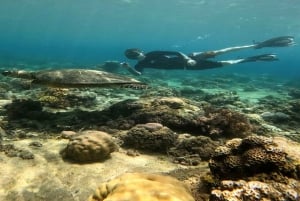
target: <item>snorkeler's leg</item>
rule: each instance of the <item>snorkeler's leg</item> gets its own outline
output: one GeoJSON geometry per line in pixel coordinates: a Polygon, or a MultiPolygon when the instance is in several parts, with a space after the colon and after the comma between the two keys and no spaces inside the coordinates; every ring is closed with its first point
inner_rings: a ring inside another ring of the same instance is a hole
{"type": "Polygon", "coordinates": [[[242,60],[244,61],[241,62],[248,62],[263,61],[276,61],[280,59],[278,59],[276,54],[263,54],[261,55],[260,55],[248,57],[242,60]]]}
{"type": "Polygon", "coordinates": [[[193,59],[206,59],[213,58],[219,55],[231,52],[247,49],[253,48],[257,45],[255,44],[251,44],[253,45],[248,45],[238,46],[230,47],[217,50],[214,50],[202,52],[194,52],[188,55],[193,59]]]}
{"type": "Polygon", "coordinates": [[[241,59],[231,60],[220,61],[223,65],[223,66],[236,64],[241,63],[249,62],[264,61],[277,61],[278,59],[276,54],[263,54],[261,55],[253,56],[241,59]]]}

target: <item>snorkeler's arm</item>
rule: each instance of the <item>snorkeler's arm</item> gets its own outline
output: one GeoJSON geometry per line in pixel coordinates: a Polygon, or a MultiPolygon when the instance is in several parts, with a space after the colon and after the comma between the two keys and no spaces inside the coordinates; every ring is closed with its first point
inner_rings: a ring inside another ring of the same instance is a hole
{"type": "Polygon", "coordinates": [[[166,57],[174,55],[174,56],[178,56],[180,58],[184,60],[187,66],[192,66],[196,65],[196,61],[191,58],[185,54],[181,52],[171,51],[161,51],[161,53],[164,53],[166,57]]]}
{"type": "Polygon", "coordinates": [[[134,75],[138,75],[138,76],[142,74],[142,73],[136,70],[131,66],[127,63],[125,62],[123,62],[119,64],[123,67],[129,72],[134,75]]]}

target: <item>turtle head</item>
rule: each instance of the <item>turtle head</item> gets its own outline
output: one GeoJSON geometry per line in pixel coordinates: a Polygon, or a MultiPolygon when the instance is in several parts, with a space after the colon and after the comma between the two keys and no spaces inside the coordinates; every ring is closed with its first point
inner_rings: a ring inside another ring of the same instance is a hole
{"type": "Polygon", "coordinates": [[[19,78],[30,79],[34,79],[34,77],[32,73],[22,70],[16,71],[18,70],[13,70],[9,71],[3,71],[0,73],[4,76],[19,78]]]}
{"type": "Polygon", "coordinates": [[[4,76],[12,76],[14,73],[14,71],[3,71],[0,73],[4,76]]]}

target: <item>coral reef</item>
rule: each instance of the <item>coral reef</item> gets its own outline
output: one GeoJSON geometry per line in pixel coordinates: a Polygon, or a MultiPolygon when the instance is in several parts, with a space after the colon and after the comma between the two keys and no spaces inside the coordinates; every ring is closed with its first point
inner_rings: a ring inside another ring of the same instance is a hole
{"type": "Polygon", "coordinates": [[[296,113],[300,114],[300,99],[295,99],[297,100],[290,101],[291,109],[293,111],[296,113]]]}
{"type": "Polygon", "coordinates": [[[274,122],[276,123],[281,122],[279,123],[283,122],[287,122],[292,119],[291,118],[290,116],[282,112],[265,112],[261,114],[261,116],[264,120],[274,122]]]}
{"type": "Polygon", "coordinates": [[[203,112],[202,108],[200,108],[192,104],[188,101],[184,99],[173,97],[167,97],[151,98],[150,97],[137,100],[128,100],[120,102],[111,106],[106,112],[107,116],[114,120],[108,122],[110,127],[125,128],[127,129],[134,126],[136,124],[144,124],[150,122],[160,123],[168,127],[173,130],[192,130],[195,132],[197,128],[194,121],[197,116],[202,114],[203,112]]]}
{"type": "Polygon", "coordinates": [[[245,115],[239,113],[228,109],[217,109],[210,107],[209,107],[205,109],[205,115],[201,116],[197,119],[197,124],[200,127],[203,134],[207,135],[212,138],[224,137],[227,138],[240,137],[244,137],[248,135],[253,129],[248,119],[245,115]]]}
{"type": "Polygon", "coordinates": [[[199,193],[206,193],[210,194],[210,201],[265,200],[281,200],[300,201],[299,163],[298,145],[283,138],[270,138],[252,135],[243,139],[237,138],[229,140],[222,146],[217,147],[209,163],[211,172],[206,175],[201,177],[201,181],[199,184],[199,193]]]}
{"type": "Polygon", "coordinates": [[[135,201],[194,201],[193,197],[187,187],[182,183],[173,177],[156,174],[138,173],[127,173],[100,185],[96,190],[94,194],[89,197],[87,201],[102,201],[106,200],[113,201],[122,201],[126,200],[135,201]]]}
{"type": "Polygon", "coordinates": [[[300,191],[299,193],[300,185],[296,181],[291,179],[285,184],[273,182],[269,183],[258,181],[253,181],[237,180],[239,181],[226,180],[222,181],[219,189],[216,189],[211,192],[210,201],[217,201],[250,200],[248,201],[257,200],[283,200],[296,201],[300,200],[300,191]]]}
{"type": "Polygon", "coordinates": [[[297,178],[298,176],[297,169],[293,162],[288,158],[286,153],[281,149],[277,147],[276,143],[273,142],[271,138],[252,135],[254,136],[249,136],[243,139],[234,139],[227,141],[225,145],[217,147],[209,162],[209,166],[211,171],[213,175],[220,179],[224,179],[241,178],[245,177],[252,176],[259,173],[270,173],[275,172],[281,175],[287,176],[293,178],[297,178]]]}
{"type": "Polygon", "coordinates": [[[142,150],[152,151],[159,152],[165,152],[172,146],[173,146],[177,137],[177,134],[167,127],[164,126],[158,123],[147,123],[145,124],[139,124],[130,129],[126,134],[122,136],[122,139],[124,143],[123,145],[126,147],[134,148],[142,150]]]}
{"type": "Polygon", "coordinates": [[[9,119],[13,119],[28,118],[34,116],[36,116],[40,114],[42,110],[42,106],[40,102],[31,100],[29,98],[28,100],[24,99],[15,99],[17,100],[13,100],[11,104],[5,106],[6,112],[7,110],[7,115],[9,119]]]}
{"type": "Polygon", "coordinates": [[[110,127],[115,127],[120,129],[124,128],[127,129],[134,126],[136,124],[142,124],[152,122],[160,123],[175,131],[186,132],[198,135],[204,135],[215,138],[224,137],[226,138],[241,137],[248,135],[252,128],[250,123],[246,116],[234,111],[227,109],[215,109],[211,107],[204,107],[201,105],[195,105],[191,102],[185,99],[170,97],[162,97],[158,98],[153,98],[134,100],[127,100],[116,104],[110,107],[105,113],[113,120],[108,122],[110,127]]]}
{"type": "Polygon", "coordinates": [[[296,88],[293,88],[289,90],[288,94],[292,97],[298,99],[300,98],[300,90],[296,88]]]}
{"type": "Polygon", "coordinates": [[[29,159],[34,159],[34,154],[33,154],[29,151],[24,149],[15,147],[13,144],[1,144],[1,141],[0,144],[0,152],[4,152],[8,157],[19,157],[19,158],[28,160],[29,159]]]}
{"type": "Polygon", "coordinates": [[[213,141],[211,138],[204,136],[192,136],[188,134],[180,134],[176,141],[175,146],[171,148],[168,152],[171,156],[175,157],[175,160],[179,160],[179,164],[180,163],[184,162],[184,164],[192,164],[196,163],[192,161],[187,163],[186,161],[185,161],[180,162],[180,160],[188,159],[192,156],[197,156],[198,160],[209,160],[209,159],[214,152],[215,148],[221,144],[217,141],[213,141]]]}
{"type": "Polygon", "coordinates": [[[206,94],[208,95],[204,96],[204,100],[214,105],[216,105],[221,106],[219,105],[233,104],[238,101],[240,100],[240,99],[236,92],[232,91],[228,91],[230,92],[226,92],[211,94],[206,94]]]}
{"type": "Polygon", "coordinates": [[[66,148],[61,151],[62,156],[67,159],[78,162],[82,163],[91,162],[101,161],[107,159],[113,151],[117,151],[117,146],[110,135],[104,132],[91,130],[87,130],[78,134],[71,138],[66,148]]]}
{"type": "Polygon", "coordinates": [[[207,103],[196,103],[186,99],[174,97],[151,97],[146,98],[141,98],[137,100],[128,99],[117,103],[108,108],[101,111],[90,111],[74,110],[67,112],[57,112],[55,113],[47,108],[42,109],[42,104],[37,101],[24,101],[18,100],[7,106],[7,111],[9,119],[15,120],[7,122],[7,127],[34,129],[39,128],[49,131],[58,132],[69,129],[74,130],[78,130],[84,127],[88,127],[99,128],[107,130],[128,130],[138,124],[145,124],[150,122],[163,124],[165,126],[178,133],[189,133],[195,135],[202,135],[214,138],[225,138],[229,139],[235,137],[242,137],[248,135],[252,128],[247,117],[240,113],[229,109],[214,109],[211,107],[207,107],[207,103]],[[22,118],[26,118],[22,122],[22,118]]]}
{"type": "Polygon", "coordinates": [[[95,104],[96,97],[96,93],[85,93],[76,91],[71,89],[53,88],[48,88],[39,94],[38,95],[38,99],[44,107],[45,106],[53,108],[59,108],[64,109],[70,107],[82,106],[89,107],[95,104]]]}

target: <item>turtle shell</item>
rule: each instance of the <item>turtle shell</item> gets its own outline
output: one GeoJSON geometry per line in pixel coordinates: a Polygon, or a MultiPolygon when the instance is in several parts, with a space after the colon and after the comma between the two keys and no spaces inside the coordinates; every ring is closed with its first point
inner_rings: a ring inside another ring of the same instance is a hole
{"type": "Polygon", "coordinates": [[[32,73],[33,80],[32,82],[36,84],[41,84],[56,87],[109,87],[114,86],[131,85],[129,84],[138,85],[145,85],[145,84],[135,79],[128,77],[116,74],[103,71],[96,70],[82,69],[64,69],[60,70],[47,70],[39,71],[32,73]]]}

